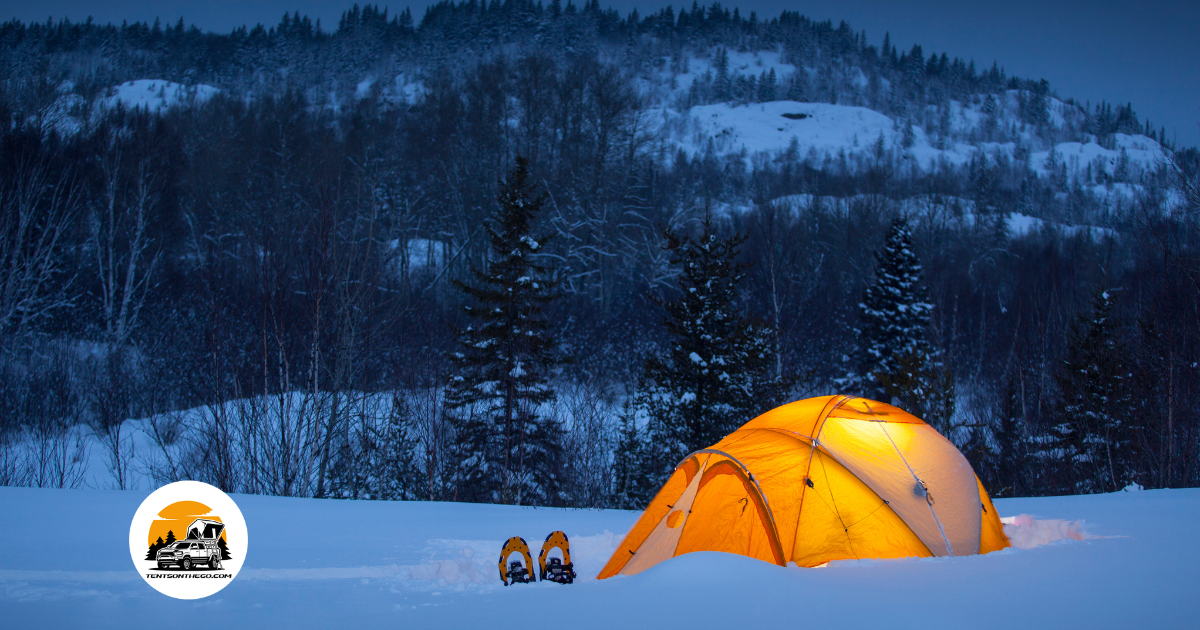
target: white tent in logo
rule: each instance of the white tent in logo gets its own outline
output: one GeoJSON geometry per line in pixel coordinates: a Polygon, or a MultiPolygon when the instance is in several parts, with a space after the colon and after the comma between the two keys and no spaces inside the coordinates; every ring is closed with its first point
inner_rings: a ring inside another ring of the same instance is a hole
{"type": "Polygon", "coordinates": [[[222,523],[217,521],[205,519],[196,519],[188,526],[187,533],[187,539],[214,540],[220,536],[226,526],[222,523]]]}

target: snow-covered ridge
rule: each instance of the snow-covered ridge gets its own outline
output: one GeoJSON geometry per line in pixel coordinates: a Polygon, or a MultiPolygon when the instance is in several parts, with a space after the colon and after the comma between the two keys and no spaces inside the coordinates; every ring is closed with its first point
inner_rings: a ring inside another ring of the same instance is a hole
{"type": "MultiPolygon", "coordinates": [[[[1046,147],[1023,123],[1019,114],[1021,93],[1016,90],[949,101],[943,113],[931,104],[923,111],[896,118],[862,106],[782,100],[744,104],[734,102],[695,106],[681,111],[679,105],[697,79],[712,82],[716,62],[712,55],[690,55],[684,60],[665,58],[663,66],[636,79],[648,107],[642,112],[668,145],[694,157],[710,152],[718,156],[742,153],[751,167],[755,155],[771,158],[790,152],[813,167],[861,170],[873,160],[897,160],[915,171],[929,171],[943,164],[960,168],[975,157],[1015,159],[1027,155],[1028,167],[1042,177],[1058,177],[1064,185],[1098,186],[1117,182],[1135,182],[1140,174],[1153,172],[1163,165],[1168,152],[1152,137],[1115,133],[1101,145],[1094,136],[1046,147]],[[997,133],[1010,139],[1004,142],[993,142],[997,133]]],[[[221,91],[207,84],[187,85],[158,79],[138,79],[112,87],[98,105],[145,108],[157,114],[175,106],[203,103],[221,91]]],[[[351,99],[366,99],[374,93],[395,107],[420,103],[426,93],[420,68],[406,68],[389,75],[365,74],[352,82],[351,99]]],[[[799,72],[811,81],[816,70],[785,64],[780,50],[732,51],[727,51],[729,77],[776,77],[775,99],[783,99],[786,83],[799,72]]],[[[1063,129],[1086,116],[1080,106],[1047,97],[1047,124],[1050,129],[1063,129]]],[[[64,113],[78,102],[77,95],[64,93],[62,109],[64,113]]],[[[340,96],[333,90],[326,105],[340,111],[340,96]]],[[[1121,194],[1132,200],[1131,191],[1093,190],[1102,196],[1121,194]]],[[[79,123],[59,125],[61,132],[79,129],[79,123]]]]}
{"type": "Polygon", "coordinates": [[[665,112],[665,125],[670,130],[677,146],[692,156],[700,155],[711,149],[718,155],[745,151],[749,156],[758,153],[778,154],[793,150],[798,152],[798,159],[813,158],[817,161],[843,152],[852,155],[867,156],[874,152],[882,154],[899,149],[926,169],[943,160],[956,165],[966,164],[975,148],[965,145],[954,145],[941,150],[932,146],[924,130],[914,126],[911,146],[905,147],[904,131],[893,118],[864,107],[788,101],[775,101],[737,106],[722,104],[695,106],[681,117],[665,112]]]}
{"type": "MultiPolygon", "coordinates": [[[[911,159],[921,169],[929,170],[942,163],[961,167],[981,151],[985,156],[994,157],[998,152],[1013,160],[1017,151],[1016,143],[982,143],[978,146],[955,142],[934,142],[922,127],[914,125],[908,139],[900,121],[865,107],[784,101],[741,105],[719,104],[696,106],[681,114],[668,109],[655,112],[662,117],[662,126],[676,147],[694,157],[711,151],[717,155],[745,152],[748,157],[761,153],[773,156],[791,151],[819,168],[824,159],[842,154],[868,159],[881,158],[894,152],[911,159]]],[[[1118,134],[1114,134],[1114,147],[1107,148],[1095,142],[1062,142],[1047,150],[1030,153],[1029,164],[1042,178],[1062,173],[1067,181],[1093,185],[1106,178],[1126,178],[1141,172],[1152,172],[1163,164],[1167,156],[1166,150],[1154,140],[1143,135],[1118,134]]]]}
{"type": "Polygon", "coordinates": [[[1144,135],[1132,135],[1113,133],[1114,146],[1108,149],[1092,140],[1086,143],[1074,142],[1059,143],[1050,150],[1033,152],[1030,157],[1030,165],[1041,176],[1053,176],[1056,171],[1068,174],[1073,181],[1079,179],[1090,169],[1094,179],[1096,175],[1119,176],[1120,171],[1136,168],[1149,172],[1164,164],[1168,156],[1167,151],[1156,141],[1144,135]]]}
{"type": "Polygon", "coordinates": [[[83,130],[90,121],[110,110],[119,106],[131,109],[144,109],[159,115],[174,106],[188,106],[205,103],[221,90],[206,84],[186,85],[158,79],[140,79],[126,82],[109,88],[97,99],[90,102],[75,91],[75,83],[65,80],[57,89],[59,95],[51,106],[43,113],[43,120],[29,120],[41,124],[44,132],[54,131],[66,135],[76,134],[83,130]]]}

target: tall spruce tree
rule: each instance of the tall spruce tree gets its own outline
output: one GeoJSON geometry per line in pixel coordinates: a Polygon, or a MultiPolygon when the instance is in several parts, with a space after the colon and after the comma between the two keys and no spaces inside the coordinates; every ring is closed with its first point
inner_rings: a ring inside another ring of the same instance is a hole
{"type": "Polygon", "coordinates": [[[516,166],[500,184],[498,214],[486,225],[492,252],[484,270],[471,268],[472,282],[454,282],[470,302],[462,308],[471,322],[459,332],[458,349],[450,357],[457,371],[447,387],[446,408],[454,434],[449,465],[455,500],[525,504],[555,504],[561,502],[559,492],[561,469],[561,427],[551,419],[539,415],[539,408],[556,397],[548,384],[548,373],[556,363],[556,344],[544,314],[544,307],[556,297],[549,270],[539,255],[547,237],[533,237],[531,225],[547,199],[530,180],[529,162],[518,156],[516,166]]]}
{"type": "Polygon", "coordinates": [[[715,71],[713,86],[714,96],[717,101],[723,101],[728,100],[731,96],[733,81],[734,77],[730,74],[728,52],[725,47],[720,47],[716,53],[713,66],[715,71]]]}
{"type": "Polygon", "coordinates": [[[998,416],[990,423],[991,435],[991,447],[977,471],[991,496],[998,497],[1026,496],[1043,471],[1035,469],[1030,458],[1030,445],[1024,432],[1025,420],[1019,388],[1019,377],[1010,374],[1005,380],[1000,399],[998,416]]]}
{"type": "Polygon", "coordinates": [[[883,249],[877,253],[874,282],[868,286],[858,307],[859,326],[855,330],[859,352],[852,376],[865,395],[884,395],[880,377],[898,374],[904,361],[910,357],[922,358],[929,355],[930,349],[926,335],[933,306],[927,301],[922,275],[922,268],[913,250],[912,235],[904,218],[897,218],[889,228],[883,249]]]}
{"type": "Polygon", "coordinates": [[[1056,432],[1066,448],[1076,479],[1073,492],[1095,492],[1114,491],[1137,479],[1135,443],[1133,437],[1137,428],[1133,424],[1133,399],[1129,384],[1130,366],[1126,350],[1118,338],[1118,326],[1112,315],[1114,293],[1106,290],[1095,294],[1090,312],[1078,318],[1072,330],[1065,360],[1058,378],[1062,399],[1059,409],[1060,420],[1056,432]]]}
{"type": "MultiPolygon", "coordinates": [[[[746,236],[735,235],[723,240],[717,238],[710,217],[706,217],[698,239],[668,231],[664,232],[672,262],[679,267],[677,298],[659,303],[666,312],[665,325],[672,339],[666,355],[647,358],[634,404],[648,419],[641,456],[649,486],[656,489],[673,465],[686,454],[711,445],[753,417],[785,401],[787,381],[776,378],[772,356],[773,331],[748,317],[737,303],[737,290],[747,267],[736,260],[746,236]]],[[[640,500],[645,500],[647,492],[633,493],[640,500]]]]}
{"type": "Polygon", "coordinates": [[[948,432],[950,419],[954,412],[954,382],[950,373],[938,362],[927,337],[933,305],[928,302],[921,266],[915,254],[910,230],[905,219],[901,217],[894,220],[887,234],[884,248],[876,254],[875,281],[866,289],[858,310],[859,326],[855,331],[858,343],[858,357],[845,383],[868,397],[887,400],[895,398],[909,411],[921,417],[943,433],[948,432]]]}
{"type": "Polygon", "coordinates": [[[411,411],[405,401],[398,395],[394,395],[386,422],[373,430],[372,439],[378,446],[373,453],[372,463],[376,476],[375,496],[379,498],[394,500],[415,500],[421,498],[421,485],[426,478],[417,463],[416,451],[418,445],[411,417],[411,411]]]}
{"type": "Polygon", "coordinates": [[[639,427],[636,408],[632,401],[627,401],[622,410],[614,454],[612,473],[613,486],[610,506],[619,509],[642,509],[647,505],[655,490],[649,477],[652,467],[647,455],[651,450],[645,436],[645,431],[639,427]]]}

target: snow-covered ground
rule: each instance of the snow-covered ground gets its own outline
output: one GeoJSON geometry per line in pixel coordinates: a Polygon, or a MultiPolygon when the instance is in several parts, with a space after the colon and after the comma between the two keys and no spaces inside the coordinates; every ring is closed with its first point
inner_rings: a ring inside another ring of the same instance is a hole
{"type": "Polygon", "coordinates": [[[1128,160],[1125,168],[1137,168],[1146,171],[1152,171],[1162,166],[1167,158],[1167,151],[1156,141],[1144,135],[1131,135],[1116,133],[1113,137],[1113,149],[1105,148],[1093,141],[1088,143],[1070,142],[1058,143],[1053,150],[1055,159],[1051,160],[1051,151],[1034,151],[1030,157],[1030,163],[1040,176],[1047,176],[1053,164],[1065,166],[1068,173],[1077,178],[1090,164],[1095,175],[1102,173],[1113,175],[1119,168],[1122,159],[1128,160]]]}
{"type": "MultiPolygon", "coordinates": [[[[778,50],[767,50],[751,51],[725,50],[728,57],[728,70],[731,76],[744,75],[758,77],[769,71],[775,71],[777,84],[781,84],[796,70],[795,66],[782,61],[783,54],[778,50]]],[[[667,69],[657,77],[659,82],[666,83],[674,79],[675,95],[685,94],[694,82],[707,72],[710,77],[716,73],[716,60],[711,56],[689,56],[686,63],[686,71],[676,74],[667,69]]],[[[670,57],[665,57],[663,61],[670,65],[670,57]]]]}
{"type": "MultiPolygon", "coordinates": [[[[840,151],[852,155],[867,155],[882,138],[884,150],[891,151],[902,145],[903,135],[894,120],[885,115],[863,107],[786,101],[737,105],[717,104],[692,107],[684,116],[668,122],[677,146],[691,155],[704,154],[710,144],[717,155],[744,151],[749,155],[761,152],[775,155],[795,147],[799,158],[813,158],[817,163],[826,156],[836,156],[840,151]]],[[[959,165],[966,163],[975,149],[967,145],[955,145],[944,150],[933,147],[921,127],[914,127],[913,145],[904,151],[926,169],[941,159],[959,165]]]]}
{"type": "MultiPolygon", "coordinates": [[[[914,197],[891,200],[897,212],[917,222],[939,229],[967,229],[974,225],[977,219],[974,201],[968,198],[938,195],[919,195],[914,197]]],[[[1086,235],[1094,242],[1101,242],[1105,239],[1118,237],[1118,232],[1110,228],[1092,225],[1079,225],[1045,220],[1011,211],[1005,219],[1010,238],[1017,238],[1052,230],[1066,237],[1086,235]]],[[[797,194],[775,198],[769,202],[797,217],[819,203],[827,211],[847,216],[856,202],[872,202],[864,195],[844,197],[816,196],[808,194],[797,194]]],[[[1112,186],[1119,194],[1132,196],[1128,185],[1118,184],[1112,186]]],[[[730,208],[734,211],[748,211],[747,207],[730,208]]]]}
{"type": "Polygon", "coordinates": [[[175,601],[153,591],[134,571],[127,548],[129,520],[148,491],[50,490],[0,487],[0,618],[5,628],[152,627],[174,619],[229,627],[476,628],[490,626],[605,628],[745,627],[765,622],[781,627],[982,628],[1089,628],[1196,627],[1193,599],[1200,586],[1200,539],[1193,534],[1200,514],[1200,490],[1162,490],[1087,496],[997,500],[1001,515],[1079,521],[1074,524],[1022,518],[1022,541],[1035,547],[960,558],[838,562],[818,569],[782,568],[732,554],[696,553],[676,558],[635,576],[598,581],[592,579],[638,514],[634,512],[548,509],[440,503],[335,501],[235,495],[251,532],[248,557],[239,577],[220,593],[201,601],[175,601]],[[569,586],[547,583],[503,587],[495,563],[502,540],[518,534],[535,545],[554,529],[567,531],[582,579],[569,586]]]}
{"type": "Polygon", "coordinates": [[[196,104],[206,102],[221,90],[206,84],[186,85],[164,80],[144,79],[125,82],[113,88],[106,102],[111,106],[120,103],[129,108],[146,108],[153,112],[158,112],[178,104],[196,104]]]}
{"type": "MultiPolygon", "coordinates": [[[[667,109],[662,115],[664,125],[674,145],[692,156],[700,155],[711,149],[717,156],[745,151],[748,159],[758,152],[773,156],[792,150],[818,167],[825,157],[835,158],[840,155],[867,157],[878,150],[897,151],[913,160],[921,169],[928,170],[942,163],[963,167],[981,149],[988,155],[1002,153],[1011,159],[1016,148],[1014,143],[984,143],[979,147],[957,142],[947,142],[944,149],[936,147],[922,127],[914,126],[911,146],[903,148],[903,130],[897,120],[865,107],[786,101],[739,105],[719,104],[696,106],[681,115],[667,109]]],[[[1154,140],[1142,135],[1119,134],[1114,134],[1113,149],[1105,148],[1093,141],[1059,143],[1051,149],[1030,153],[1030,165],[1042,178],[1062,169],[1070,182],[1083,181],[1088,168],[1094,180],[1107,176],[1128,177],[1157,170],[1165,164],[1167,151],[1154,140]]],[[[1103,186],[1092,186],[1092,191],[1102,198],[1116,194],[1128,199],[1135,197],[1132,190],[1110,190],[1103,186]]]]}

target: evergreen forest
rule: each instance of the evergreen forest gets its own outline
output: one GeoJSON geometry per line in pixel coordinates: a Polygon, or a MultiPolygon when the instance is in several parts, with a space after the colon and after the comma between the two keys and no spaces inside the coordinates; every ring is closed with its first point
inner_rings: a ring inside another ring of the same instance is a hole
{"type": "Polygon", "coordinates": [[[418,17],[356,4],[334,26],[287,13],[279,23],[214,34],[183,23],[10,22],[0,25],[0,485],[87,487],[89,466],[102,468],[116,489],[195,478],[231,492],[307,497],[461,501],[641,509],[680,459],[773,407],[803,398],[844,392],[893,403],[922,418],[961,448],[993,497],[1037,496],[1200,485],[1200,150],[1176,144],[1128,103],[1079,103],[1046,82],[919,47],[899,51],[889,37],[788,12],[766,17],[713,3],[640,14],[557,0],[445,0],[418,17]]]}

